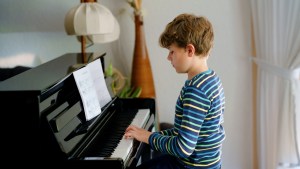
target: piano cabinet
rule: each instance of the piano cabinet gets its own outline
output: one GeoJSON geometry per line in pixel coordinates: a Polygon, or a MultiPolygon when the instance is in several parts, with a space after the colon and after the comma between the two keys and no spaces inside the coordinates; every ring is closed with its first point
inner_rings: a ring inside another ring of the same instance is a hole
{"type": "MultiPolygon", "coordinates": [[[[151,157],[151,151],[148,145],[133,140],[132,146],[128,151],[128,156],[124,157],[110,156],[118,149],[118,145],[121,141],[126,127],[132,122],[136,122],[136,117],[141,117],[143,120],[142,127],[151,131],[154,125],[155,113],[155,100],[152,98],[145,98],[123,99],[113,96],[111,101],[106,105],[102,106],[101,113],[94,118],[88,121],[85,120],[83,107],[79,92],[76,86],[74,79],[70,77],[70,67],[81,62],[81,53],[69,53],[14,76],[0,83],[0,92],[1,112],[2,120],[1,124],[2,132],[2,143],[6,148],[2,149],[2,156],[3,166],[18,167],[16,166],[33,167],[102,168],[106,166],[114,168],[129,168],[136,165],[139,160],[145,161],[151,157]],[[112,141],[107,138],[112,138],[117,140],[112,141]],[[146,113],[142,116],[140,112],[146,113]]],[[[100,56],[103,64],[105,54],[100,56]]]]}

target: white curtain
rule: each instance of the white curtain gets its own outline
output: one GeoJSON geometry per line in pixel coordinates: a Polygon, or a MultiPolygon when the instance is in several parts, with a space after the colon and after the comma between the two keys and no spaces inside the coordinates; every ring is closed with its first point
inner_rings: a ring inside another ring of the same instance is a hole
{"type": "Polygon", "coordinates": [[[252,58],[258,64],[257,97],[258,147],[259,169],[267,169],[300,168],[300,156],[299,152],[300,140],[300,0],[251,0],[251,9],[253,22],[256,56],[252,58]]]}

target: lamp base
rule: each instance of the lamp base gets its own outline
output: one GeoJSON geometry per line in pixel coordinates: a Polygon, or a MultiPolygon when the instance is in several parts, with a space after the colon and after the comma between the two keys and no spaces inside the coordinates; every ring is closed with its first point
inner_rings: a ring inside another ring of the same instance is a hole
{"type": "Polygon", "coordinates": [[[69,67],[68,69],[68,73],[71,73],[85,66],[86,66],[87,63],[83,63],[81,64],[75,64],[69,67]]]}

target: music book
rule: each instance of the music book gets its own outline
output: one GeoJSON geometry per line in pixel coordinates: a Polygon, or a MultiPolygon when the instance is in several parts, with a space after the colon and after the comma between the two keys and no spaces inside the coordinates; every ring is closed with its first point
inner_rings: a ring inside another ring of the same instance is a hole
{"type": "Polygon", "coordinates": [[[83,67],[73,72],[74,77],[80,96],[82,100],[84,110],[86,119],[87,121],[92,119],[98,115],[101,114],[101,106],[105,106],[112,99],[109,93],[108,89],[106,85],[102,67],[100,59],[99,58],[89,63],[83,67]]]}

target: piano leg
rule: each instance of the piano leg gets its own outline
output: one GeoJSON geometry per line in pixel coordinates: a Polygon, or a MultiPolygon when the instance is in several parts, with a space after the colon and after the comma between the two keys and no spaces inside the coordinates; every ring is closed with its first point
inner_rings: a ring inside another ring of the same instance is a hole
{"type": "Polygon", "coordinates": [[[148,144],[144,144],[144,150],[142,154],[141,155],[141,163],[142,163],[151,159],[152,157],[152,151],[149,145],[148,144]]]}
{"type": "MultiPolygon", "coordinates": [[[[138,145],[133,147],[134,150],[132,151],[137,152],[134,154],[138,154],[140,155],[138,159],[134,157],[132,158],[134,158],[130,164],[131,165],[126,168],[129,169],[134,168],[141,163],[142,163],[151,159],[152,157],[153,151],[148,144],[144,143],[143,143],[136,141],[138,143],[133,145],[138,145]]],[[[148,131],[152,131],[152,130],[154,126],[153,122],[148,128],[147,126],[148,130],[148,131]]]]}

